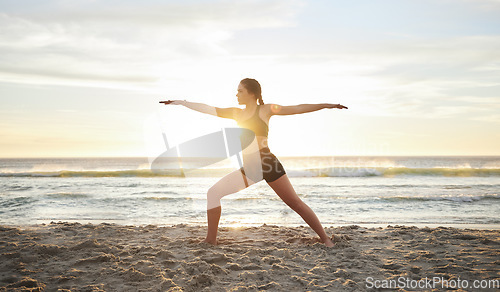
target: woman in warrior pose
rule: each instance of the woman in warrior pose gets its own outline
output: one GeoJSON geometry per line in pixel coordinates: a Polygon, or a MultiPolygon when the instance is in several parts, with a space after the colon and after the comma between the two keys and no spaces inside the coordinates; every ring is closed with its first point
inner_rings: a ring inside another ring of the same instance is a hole
{"type": "Polygon", "coordinates": [[[207,191],[207,213],[208,229],[205,242],[216,245],[218,225],[221,214],[221,208],[220,199],[227,195],[235,193],[263,179],[289,207],[299,214],[310,227],[317,233],[324,244],[329,247],[333,247],[334,243],[326,233],[313,210],[300,199],[292,186],[282,165],[276,157],[272,154],[267,146],[268,126],[270,117],[274,115],[290,115],[311,112],[326,108],[348,109],[347,107],[337,104],[303,104],[291,106],[283,106],[275,104],[264,104],[261,93],[261,85],[254,79],[245,78],[239,83],[236,96],[240,105],[245,105],[244,109],[234,107],[228,108],[213,107],[202,103],[195,103],[182,100],[165,101],[161,103],[176,105],[181,105],[196,111],[216,116],[235,120],[240,127],[252,130],[255,134],[255,138],[251,145],[243,150],[243,167],[226,175],[207,191]]]}

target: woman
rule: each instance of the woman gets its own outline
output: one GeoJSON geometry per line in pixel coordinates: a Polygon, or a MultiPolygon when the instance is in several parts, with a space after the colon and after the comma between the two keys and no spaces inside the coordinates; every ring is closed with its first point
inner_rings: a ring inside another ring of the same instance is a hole
{"type": "Polygon", "coordinates": [[[234,119],[240,127],[252,130],[255,134],[254,142],[248,147],[243,150],[243,167],[225,176],[209,189],[207,193],[207,212],[208,230],[205,242],[216,245],[218,225],[221,213],[220,199],[225,196],[239,191],[263,179],[265,180],[283,201],[303,218],[306,223],[317,233],[324,244],[330,248],[335,245],[325,232],[315,213],[299,198],[291,184],[282,165],[276,157],[272,154],[267,146],[268,126],[270,117],[274,115],[289,115],[305,113],[327,108],[347,109],[347,107],[337,104],[303,104],[292,106],[282,106],[275,104],[263,104],[260,84],[254,79],[247,78],[242,80],[238,86],[237,93],[238,103],[245,106],[244,110],[236,107],[226,108],[219,108],[200,103],[177,100],[162,102],[166,104],[182,105],[193,110],[225,118],[234,119]]]}

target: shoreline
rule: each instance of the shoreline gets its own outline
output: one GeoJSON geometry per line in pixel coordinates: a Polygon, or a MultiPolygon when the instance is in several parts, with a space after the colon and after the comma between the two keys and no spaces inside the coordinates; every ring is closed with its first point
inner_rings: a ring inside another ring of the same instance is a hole
{"type": "MultiPolygon", "coordinates": [[[[290,227],[271,225],[262,225],[257,227],[219,228],[219,246],[200,243],[205,234],[205,227],[183,224],[164,227],[153,225],[138,226],[103,223],[95,225],[65,222],[55,222],[45,225],[17,226],[0,226],[0,290],[23,289],[54,291],[60,289],[75,291],[254,291],[262,290],[281,291],[307,290],[312,291],[364,291],[376,288],[367,285],[389,281],[396,283],[398,279],[407,279],[407,284],[434,277],[452,281],[493,281],[500,280],[500,231],[446,227],[425,227],[407,226],[365,227],[354,225],[325,228],[328,234],[335,234],[338,240],[334,248],[324,247],[310,227],[290,227]]],[[[480,291],[496,291],[492,288],[480,291]]]]}
{"type": "MultiPolygon", "coordinates": [[[[488,230],[500,230],[500,224],[488,224],[466,223],[412,223],[404,222],[402,223],[354,223],[330,224],[322,223],[324,228],[339,228],[347,226],[357,226],[365,228],[384,228],[398,226],[424,228],[437,228],[441,227],[463,229],[488,230]]],[[[206,224],[194,223],[161,224],[152,224],[148,223],[138,224],[133,224],[116,220],[54,220],[48,219],[46,220],[37,220],[37,223],[23,224],[12,224],[0,223],[0,226],[4,226],[24,228],[32,226],[39,226],[52,224],[67,223],[92,224],[94,225],[105,224],[109,224],[121,226],[130,226],[143,227],[153,225],[151,226],[164,227],[172,227],[176,225],[186,225],[196,227],[206,227],[206,224]]],[[[233,224],[220,222],[218,227],[237,228],[245,228],[265,226],[270,226],[289,227],[293,228],[297,227],[308,226],[304,223],[300,224],[245,224],[237,223],[233,224]]]]}

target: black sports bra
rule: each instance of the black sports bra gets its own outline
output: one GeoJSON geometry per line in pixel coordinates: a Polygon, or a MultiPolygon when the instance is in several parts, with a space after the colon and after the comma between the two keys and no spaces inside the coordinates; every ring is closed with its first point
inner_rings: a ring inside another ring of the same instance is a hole
{"type": "Polygon", "coordinates": [[[237,123],[240,127],[245,128],[252,130],[255,134],[257,136],[263,136],[267,137],[268,135],[268,131],[269,129],[267,124],[259,117],[259,113],[260,105],[257,105],[257,107],[254,112],[253,116],[243,121],[237,121],[237,123]]]}

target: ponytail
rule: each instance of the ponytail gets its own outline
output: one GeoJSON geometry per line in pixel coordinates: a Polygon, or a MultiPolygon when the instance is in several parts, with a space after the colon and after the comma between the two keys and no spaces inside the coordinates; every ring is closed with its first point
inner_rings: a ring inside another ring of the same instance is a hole
{"type": "Polygon", "coordinates": [[[259,105],[263,105],[264,103],[262,97],[262,92],[261,87],[258,81],[254,79],[248,78],[246,78],[240,81],[240,83],[246,88],[248,92],[254,94],[258,101],[259,105]]]}

